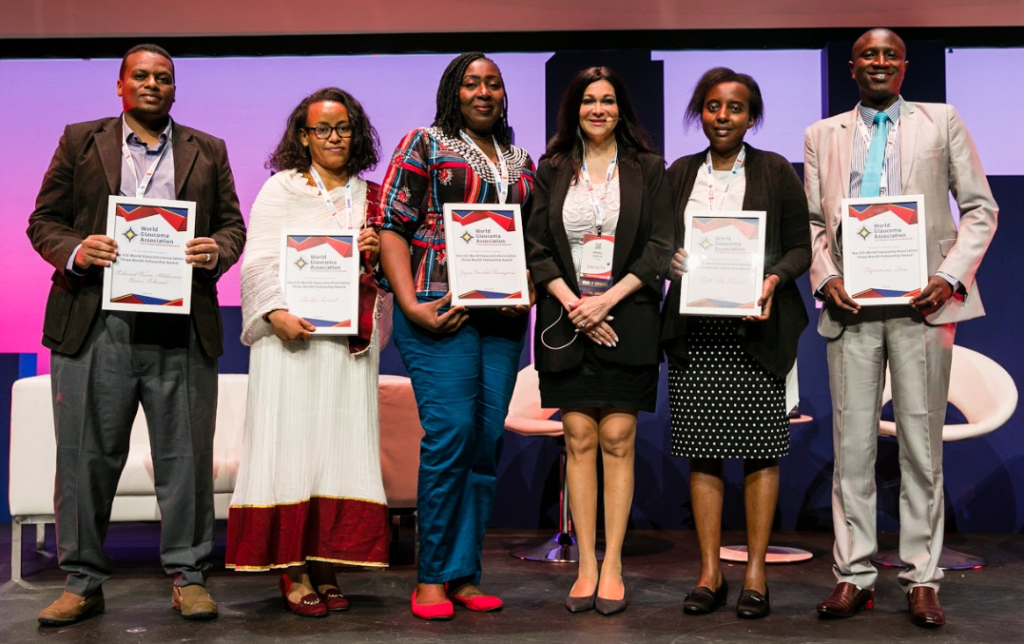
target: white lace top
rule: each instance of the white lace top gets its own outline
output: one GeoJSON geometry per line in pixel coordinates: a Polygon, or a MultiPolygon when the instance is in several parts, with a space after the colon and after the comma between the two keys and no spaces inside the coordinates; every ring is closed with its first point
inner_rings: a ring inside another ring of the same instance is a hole
{"type": "MultiPolygon", "coordinates": [[[[583,237],[587,234],[597,234],[596,221],[594,209],[585,183],[579,180],[571,182],[562,210],[563,220],[577,277],[579,277],[582,258],[583,237]]],[[[602,234],[611,236],[615,235],[621,204],[620,200],[619,177],[617,172],[605,190],[605,182],[592,183],[595,194],[602,203],[604,214],[602,234]]]]}

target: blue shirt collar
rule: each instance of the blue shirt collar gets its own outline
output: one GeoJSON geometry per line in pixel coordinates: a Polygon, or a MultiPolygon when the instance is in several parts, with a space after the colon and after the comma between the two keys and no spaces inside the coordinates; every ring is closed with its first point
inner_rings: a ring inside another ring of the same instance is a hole
{"type": "Polygon", "coordinates": [[[158,138],[158,145],[154,148],[149,148],[127,124],[123,114],[122,115],[122,138],[129,146],[135,146],[144,147],[148,153],[159,153],[170,139],[172,131],[173,120],[169,118],[168,124],[161,133],[158,138]]]}

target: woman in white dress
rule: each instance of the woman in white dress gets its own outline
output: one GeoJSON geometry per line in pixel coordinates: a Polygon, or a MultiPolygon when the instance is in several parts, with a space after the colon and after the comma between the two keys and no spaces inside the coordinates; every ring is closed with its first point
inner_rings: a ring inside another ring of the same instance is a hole
{"type": "Polygon", "coordinates": [[[263,186],[252,208],[242,270],[243,343],[251,347],[245,444],[229,515],[226,566],[240,571],[283,569],[279,587],[290,610],[302,616],[325,616],[329,610],[348,609],[348,602],[338,588],[332,566],[338,563],[384,567],[388,553],[388,514],[379,461],[378,374],[380,333],[376,323],[380,300],[371,272],[379,256],[378,186],[360,179],[359,173],[376,165],[379,146],[377,134],[357,101],[343,90],[327,87],[304,99],[289,117],[282,140],[266,165],[277,172],[263,186]],[[363,228],[357,240],[364,272],[360,289],[359,336],[315,336],[312,322],[289,313],[279,281],[279,259],[282,230],[363,228]]]}

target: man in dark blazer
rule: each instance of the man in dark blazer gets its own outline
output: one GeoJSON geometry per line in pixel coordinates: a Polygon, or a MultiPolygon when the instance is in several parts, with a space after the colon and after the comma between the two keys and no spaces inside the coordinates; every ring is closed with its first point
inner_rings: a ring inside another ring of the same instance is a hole
{"type": "Polygon", "coordinates": [[[222,352],[222,329],[215,282],[239,259],[246,234],[223,141],[173,122],[168,115],[175,95],[174,66],[168,53],[155,45],[138,45],[125,54],[116,88],[125,109],[121,116],[67,126],[45,177],[27,231],[35,250],[55,268],[43,327],[43,344],[51,350],[51,378],[57,441],[57,473],[55,507],[59,563],[68,573],[63,596],[39,614],[39,623],[52,626],[72,623],[105,610],[101,584],[111,575],[111,562],[102,549],[116,489],[127,458],[131,428],[140,402],[148,420],[156,493],[162,517],[161,558],[165,570],[174,576],[172,604],[187,619],[212,619],[218,608],[205,590],[214,526],[212,455],[217,396],[217,358],[222,352]],[[193,266],[190,316],[101,310],[103,272],[117,257],[118,243],[105,235],[110,195],[195,201],[195,238],[188,243],[184,260],[193,266]]]}

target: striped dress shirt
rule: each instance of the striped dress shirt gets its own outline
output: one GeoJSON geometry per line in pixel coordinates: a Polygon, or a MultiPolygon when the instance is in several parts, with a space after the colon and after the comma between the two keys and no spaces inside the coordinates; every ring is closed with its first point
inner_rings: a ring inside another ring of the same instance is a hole
{"type": "MultiPolygon", "coordinates": [[[[870,141],[865,139],[862,128],[858,127],[853,139],[850,172],[850,189],[849,196],[853,198],[859,197],[870,141]]],[[[887,146],[883,164],[883,172],[886,178],[881,196],[902,196],[899,135],[898,131],[893,145],[887,146]]],[[[871,136],[873,137],[878,126],[874,122],[875,115],[880,111],[865,106],[859,103],[857,107],[859,115],[871,136]]],[[[898,126],[903,98],[899,97],[892,105],[884,110],[890,120],[889,131],[898,126]]]]}

